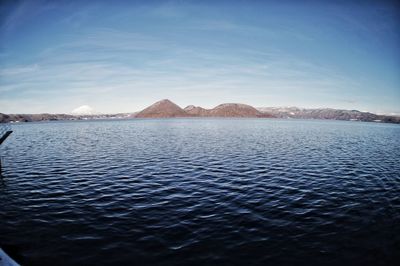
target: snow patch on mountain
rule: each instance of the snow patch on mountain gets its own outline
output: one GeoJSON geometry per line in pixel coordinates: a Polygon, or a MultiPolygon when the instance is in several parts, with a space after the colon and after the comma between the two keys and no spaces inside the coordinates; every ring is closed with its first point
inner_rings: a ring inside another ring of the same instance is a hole
{"type": "Polygon", "coordinates": [[[71,113],[74,115],[93,115],[98,114],[93,108],[87,105],[83,105],[79,107],[74,109],[71,113]]]}

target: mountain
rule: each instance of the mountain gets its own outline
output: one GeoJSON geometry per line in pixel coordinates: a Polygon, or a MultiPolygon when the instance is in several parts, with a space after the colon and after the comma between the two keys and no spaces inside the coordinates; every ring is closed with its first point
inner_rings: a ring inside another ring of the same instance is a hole
{"type": "Polygon", "coordinates": [[[207,109],[197,106],[190,105],[183,109],[169,100],[161,100],[139,112],[135,113],[108,114],[98,115],[81,115],[77,116],[62,114],[4,114],[0,113],[0,123],[13,122],[48,121],[59,120],[82,120],[105,119],[120,119],[143,118],[161,118],[184,117],[249,117],[268,118],[273,117],[277,118],[306,119],[322,119],[339,120],[358,121],[373,122],[396,123],[400,124],[400,116],[395,116],[379,115],[367,112],[362,112],[355,110],[345,110],[326,108],[310,109],[294,107],[265,107],[255,108],[249,105],[234,103],[227,103],[219,105],[211,109],[207,109]]]}
{"type": "Polygon", "coordinates": [[[79,107],[73,110],[72,110],[71,114],[74,115],[97,115],[98,113],[91,107],[87,105],[83,105],[79,107]]]}
{"type": "Polygon", "coordinates": [[[255,108],[249,105],[244,104],[232,103],[224,103],[226,104],[221,104],[212,109],[205,109],[201,107],[197,107],[192,105],[187,106],[184,110],[188,113],[194,116],[205,117],[274,117],[266,112],[264,113],[259,111],[255,108]]]}
{"type": "Polygon", "coordinates": [[[208,116],[213,117],[273,117],[273,116],[267,113],[263,113],[259,111],[255,108],[249,105],[244,104],[232,103],[224,103],[226,104],[221,104],[210,110],[209,111],[208,116]]]}
{"type": "Polygon", "coordinates": [[[354,121],[377,122],[400,123],[400,116],[393,116],[379,115],[367,112],[361,112],[357,110],[344,110],[328,108],[324,108],[310,109],[294,107],[262,107],[257,109],[262,112],[266,112],[273,115],[278,118],[284,118],[307,119],[319,119],[342,120],[354,121]]]}
{"type": "Polygon", "coordinates": [[[203,117],[208,116],[209,112],[209,110],[205,109],[204,108],[192,105],[190,105],[186,107],[185,106],[184,111],[187,113],[193,116],[198,116],[203,117]]]}
{"type": "Polygon", "coordinates": [[[243,104],[233,103],[229,103],[221,104],[216,107],[212,109],[207,109],[190,105],[183,109],[169,100],[162,100],[146,108],[140,112],[135,115],[136,118],[156,118],[179,117],[272,117],[272,115],[258,111],[257,109],[251,106],[243,104]]]}
{"type": "Polygon", "coordinates": [[[161,118],[182,117],[186,117],[193,116],[186,112],[180,107],[174,103],[167,99],[166,99],[159,101],[141,111],[134,116],[137,118],[161,118]]]}

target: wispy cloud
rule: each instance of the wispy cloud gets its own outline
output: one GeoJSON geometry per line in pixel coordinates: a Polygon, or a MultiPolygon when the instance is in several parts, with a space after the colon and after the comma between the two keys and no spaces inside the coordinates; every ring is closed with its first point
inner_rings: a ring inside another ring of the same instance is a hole
{"type": "MultiPolygon", "coordinates": [[[[245,101],[256,106],[277,105],[300,105],[306,107],[316,103],[323,105],[349,106],[378,105],[388,99],[378,89],[383,88],[392,99],[388,100],[394,107],[397,80],[386,78],[385,73],[393,74],[395,69],[387,63],[386,49],[375,50],[357,39],[358,34],[365,34],[370,39],[376,36],[363,21],[360,25],[346,17],[335,20],[337,16],[327,18],[316,12],[311,20],[303,8],[289,10],[259,5],[263,12],[251,6],[244,8],[221,8],[220,4],[211,7],[191,2],[182,3],[178,1],[112,5],[101,2],[96,5],[65,2],[61,5],[30,1],[24,1],[15,6],[2,25],[3,37],[5,50],[1,52],[0,75],[1,108],[8,112],[17,112],[18,101],[21,107],[32,112],[42,110],[35,102],[45,102],[49,112],[68,112],[80,105],[88,104],[103,112],[135,111],[160,98],[172,98],[181,104],[189,103],[211,107],[215,104],[226,101],[245,101]],[[339,28],[349,23],[350,30],[339,28]],[[358,51],[363,56],[353,57],[358,51]]],[[[387,39],[382,39],[382,48],[388,47],[384,43],[387,39]]]]}
{"type": "MultiPolygon", "coordinates": [[[[307,91],[317,93],[323,92],[327,94],[337,91],[338,87],[343,87],[355,82],[347,79],[329,69],[278,53],[267,53],[265,63],[258,59],[254,61],[246,57],[228,59],[218,54],[195,50],[186,50],[184,55],[164,59],[154,59],[143,62],[139,65],[115,61],[85,61],[85,53],[81,54],[83,61],[63,61],[58,58],[54,61],[48,59],[36,65],[9,69],[3,73],[3,80],[6,84],[0,87],[3,93],[11,93],[16,97],[38,97],[42,95],[61,97],[66,94],[79,95],[83,97],[100,94],[108,95],[112,99],[119,95],[123,95],[134,98],[144,91],[153,95],[155,99],[164,96],[179,94],[204,98],[212,92],[221,95],[236,95],[237,97],[226,97],[232,100],[239,100],[249,94],[255,97],[261,92],[265,97],[307,91]]],[[[114,110],[114,112],[121,111],[134,111],[141,108],[141,104],[133,107],[126,106],[123,110],[114,110]]],[[[221,101],[222,96],[214,101],[210,101],[208,105],[221,101]]],[[[67,53],[61,58],[70,59],[71,55],[67,53]]]]}
{"type": "Polygon", "coordinates": [[[20,66],[16,66],[8,68],[0,68],[0,77],[10,78],[10,76],[20,75],[37,71],[39,69],[39,65],[37,64],[33,64],[35,65],[20,66]]]}

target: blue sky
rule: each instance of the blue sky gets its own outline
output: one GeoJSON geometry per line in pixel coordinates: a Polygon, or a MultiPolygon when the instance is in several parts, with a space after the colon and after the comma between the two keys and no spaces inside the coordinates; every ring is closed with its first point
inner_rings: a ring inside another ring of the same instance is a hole
{"type": "Polygon", "coordinates": [[[99,112],[108,113],[137,111],[163,98],[170,99],[183,107],[192,104],[210,108],[225,102],[240,102],[259,107],[270,106],[329,107],[385,113],[400,113],[400,5],[387,1],[66,1],[1,1],[0,14],[0,113],[68,113],[78,106],[88,105],[99,112]]]}

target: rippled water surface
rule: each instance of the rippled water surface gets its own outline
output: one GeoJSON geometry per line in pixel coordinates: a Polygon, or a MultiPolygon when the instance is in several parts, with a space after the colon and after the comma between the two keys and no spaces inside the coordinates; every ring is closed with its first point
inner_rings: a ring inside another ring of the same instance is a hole
{"type": "Polygon", "coordinates": [[[0,245],[24,265],[292,265],[395,265],[400,259],[400,125],[349,122],[258,119],[166,119],[162,120],[144,120],[26,123],[13,126],[14,132],[1,148],[5,178],[0,182],[0,245]]]}

